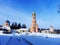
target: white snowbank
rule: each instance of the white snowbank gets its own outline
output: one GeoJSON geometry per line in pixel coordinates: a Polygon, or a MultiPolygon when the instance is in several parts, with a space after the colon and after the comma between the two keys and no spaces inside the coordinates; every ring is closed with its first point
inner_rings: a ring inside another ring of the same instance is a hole
{"type": "Polygon", "coordinates": [[[10,34],[3,34],[1,30],[0,32],[0,35],[11,36],[18,36],[22,35],[33,36],[39,36],[51,38],[60,38],[60,34],[55,34],[43,33],[37,33],[33,32],[33,33],[28,32],[24,32],[19,34],[18,33],[10,34]]]}
{"type": "Polygon", "coordinates": [[[30,33],[29,36],[40,36],[44,37],[55,38],[60,38],[60,34],[55,34],[43,33],[30,33]]]}

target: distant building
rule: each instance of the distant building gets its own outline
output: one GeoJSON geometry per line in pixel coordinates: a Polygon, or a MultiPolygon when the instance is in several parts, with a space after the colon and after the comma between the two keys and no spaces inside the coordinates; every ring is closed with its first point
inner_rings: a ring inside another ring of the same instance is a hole
{"type": "Polygon", "coordinates": [[[32,23],[30,27],[30,32],[38,32],[38,26],[36,22],[36,14],[37,13],[33,12],[32,17],[32,23]]]}
{"type": "Polygon", "coordinates": [[[54,29],[54,33],[56,34],[60,34],[60,29],[54,29]]]}
{"type": "Polygon", "coordinates": [[[53,26],[50,26],[49,31],[49,33],[54,33],[54,30],[53,26]]]}
{"type": "Polygon", "coordinates": [[[49,33],[49,30],[47,29],[41,29],[41,33],[49,33]]]}
{"type": "Polygon", "coordinates": [[[28,32],[28,29],[24,28],[21,28],[16,30],[17,33],[28,32]]]}
{"type": "Polygon", "coordinates": [[[43,30],[42,33],[49,33],[49,30],[43,30]]]}
{"type": "Polygon", "coordinates": [[[6,20],[4,23],[3,28],[2,26],[3,32],[4,33],[10,33],[11,30],[10,25],[10,21],[6,20]]]}
{"type": "Polygon", "coordinates": [[[44,29],[43,28],[42,33],[54,33],[54,29],[53,26],[50,26],[49,29],[44,29]]]}

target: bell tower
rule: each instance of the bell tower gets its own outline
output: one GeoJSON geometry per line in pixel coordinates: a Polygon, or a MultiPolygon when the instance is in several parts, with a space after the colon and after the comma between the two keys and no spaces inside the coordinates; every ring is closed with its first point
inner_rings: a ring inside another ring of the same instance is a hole
{"type": "Polygon", "coordinates": [[[34,11],[32,14],[32,23],[30,28],[30,32],[38,32],[38,25],[36,23],[36,13],[34,11]]]}

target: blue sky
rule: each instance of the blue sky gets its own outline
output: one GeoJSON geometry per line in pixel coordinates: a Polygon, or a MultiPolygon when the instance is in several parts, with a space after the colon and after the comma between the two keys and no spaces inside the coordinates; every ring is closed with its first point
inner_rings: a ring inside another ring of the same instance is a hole
{"type": "Polygon", "coordinates": [[[53,26],[55,28],[59,28],[60,30],[60,14],[56,12],[58,11],[58,5],[60,5],[60,0],[0,0],[0,24],[3,24],[5,20],[9,20],[12,24],[12,22],[16,22],[19,23],[20,22],[22,24],[26,24],[27,26],[27,28],[29,28],[31,24],[32,20],[32,14],[35,10],[36,14],[37,18],[36,18],[38,26],[41,28],[47,28],[51,26],[53,26]]]}

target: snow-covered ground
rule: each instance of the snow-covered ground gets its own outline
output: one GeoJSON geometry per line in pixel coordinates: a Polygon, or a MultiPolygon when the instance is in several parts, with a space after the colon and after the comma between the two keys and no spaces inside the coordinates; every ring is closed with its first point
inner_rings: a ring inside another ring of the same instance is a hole
{"type": "Polygon", "coordinates": [[[23,33],[17,34],[19,33],[6,34],[0,33],[0,45],[32,45],[30,44],[35,45],[41,45],[39,44],[44,45],[60,45],[60,34],[54,34],[42,33],[34,33],[26,32],[28,33],[25,32],[23,33]],[[49,38],[46,38],[47,37],[49,38]]]}
{"type": "Polygon", "coordinates": [[[40,36],[44,37],[55,38],[60,38],[60,34],[55,34],[43,33],[29,33],[29,36],[40,36]]]}
{"type": "Polygon", "coordinates": [[[8,34],[3,34],[1,30],[0,33],[0,35],[12,36],[18,36],[22,35],[33,36],[39,36],[52,38],[60,38],[60,34],[54,34],[44,33],[40,33],[38,32],[39,33],[32,32],[34,33],[26,32],[28,33],[24,32],[19,34],[18,33],[8,34]]]}

